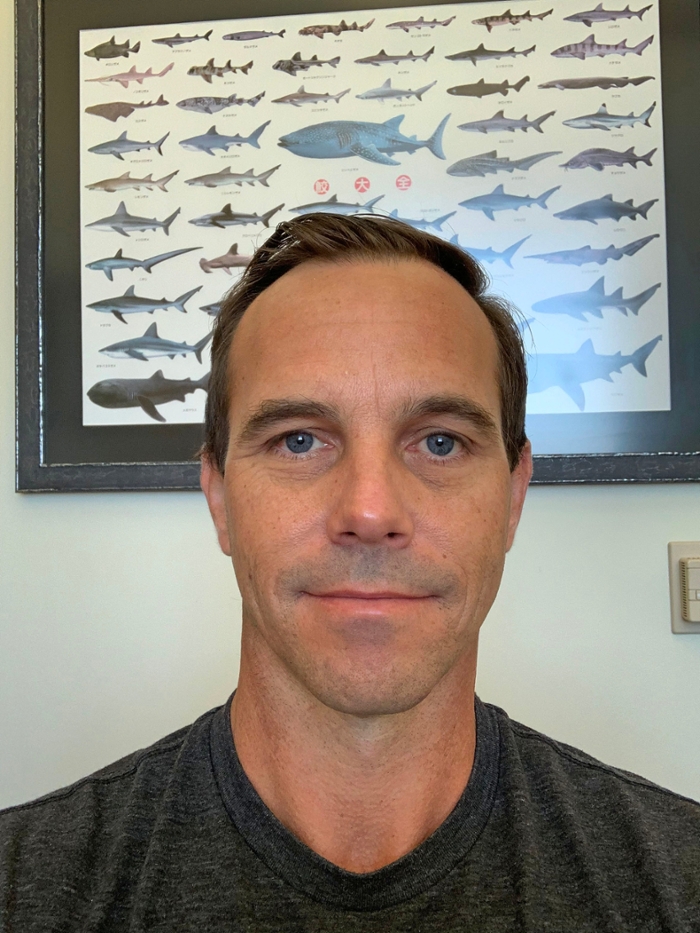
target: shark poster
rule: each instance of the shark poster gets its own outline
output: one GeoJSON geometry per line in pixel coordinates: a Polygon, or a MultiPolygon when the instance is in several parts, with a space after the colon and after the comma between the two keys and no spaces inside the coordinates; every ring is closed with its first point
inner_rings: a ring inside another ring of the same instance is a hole
{"type": "Polygon", "coordinates": [[[204,420],[211,326],[224,294],[277,223],[308,211],[390,214],[456,243],[483,263],[493,286],[521,311],[530,374],[529,415],[667,411],[671,406],[659,18],[657,5],[577,2],[455,4],[80,30],[81,279],[83,422],[84,426],[188,424],[204,420]]]}

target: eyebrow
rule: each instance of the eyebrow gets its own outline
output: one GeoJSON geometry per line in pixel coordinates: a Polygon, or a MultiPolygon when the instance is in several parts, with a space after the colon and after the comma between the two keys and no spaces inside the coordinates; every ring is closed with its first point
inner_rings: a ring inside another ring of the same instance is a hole
{"type": "Polygon", "coordinates": [[[454,394],[438,394],[404,404],[401,409],[401,417],[406,420],[413,420],[434,415],[447,415],[472,424],[490,440],[496,440],[500,438],[501,432],[493,416],[482,406],[466,396],[454,394]]]}
{"type": "Polygon", "coordinates": [[[332,420],[339,420],[340,414],[336,407],[309,399],[300,398],[266,399],[256,408],[246,421],[238,436],[238,443],[242,444],[249,443],[255,440],[261,435],[282,422],[290,420],[303,420],[317,418],[332,420]]]}
{"type": "MultiPolygon", "coordinates": [[[[335,406],[305,398],[265,399],[247,419],[238,435],[237,442],[241,444],[251,443],[261,435],[285,421],[313,419],[317,418],[335,421],[341,420],[339,409],[335,406]]],[[[500,429],[491,414],[482,406],[465,396],[449,394],[439,394],[404,403],[399,410],[400,420],[411,421],[430,416],[448,415],[470,423],[491,440],[498,440],[501,435],[500,429]]]]}

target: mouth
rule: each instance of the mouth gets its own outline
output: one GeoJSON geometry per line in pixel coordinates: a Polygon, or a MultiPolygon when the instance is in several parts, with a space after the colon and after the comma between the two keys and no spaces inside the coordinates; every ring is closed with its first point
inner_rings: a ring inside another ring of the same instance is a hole
{"type": "Polygon", "coordinates": [[[319,599],[376,601],[387,600],[401,600],[414,601],[425,600],[433,597],[425,594],[415,594],[389,590],[373,591],[345,589],[316,593],[307,593],[305,594],[319,599]]]}

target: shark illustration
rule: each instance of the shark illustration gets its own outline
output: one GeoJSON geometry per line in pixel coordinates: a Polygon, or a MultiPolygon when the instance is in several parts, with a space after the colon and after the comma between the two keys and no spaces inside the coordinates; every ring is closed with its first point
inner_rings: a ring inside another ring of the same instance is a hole
{"type": "Polygon", "coordinates": [[[446,170],[448,174],[460,177],[470,177],[475,176],[484,177],[488,174],[495,174],[500,171],[506,171],[510,173],[514,171],[526,171],[544,159],[561,154],[561,151],[546,152],[512,160],[508,157],[498,157],[496,149],[489,152],[462,159],[452,165],[446,170]]]}
{"type": "Polygon", "coordinates": [[[649,120],[656,106],[656,101],[648,109],[636,116],[631,112],[627,115],[617,115],[609,113],[604,102],[597,112],[563,121],[564,125],[579,129],[596,129],[607,130],[633,126],[637,123],[642,123],[648,127],[651,125],[649,120]]]}
{"type": "Polygon", "coordinates": [[[586,25],[589,29],[596,23],[626,19],[637,18],[641,21],[644,14],[651,8],[651,4],[636,11],[632,11],[628,5],[622,10],[605,10],[601,2],[595,9],[574,14],[564,17],[564,21],[578,22],[586,25]]]}
{"type": "Polygon", "coordinates": [[[422,61],[426,62],[435,51],[434,46],[425,53],[421,55],[416,55],[411,51],[404,55],[388,55],[383,48],[375,55],[368,56],[355,60],[355,63],[363,64],[367,64],[375,66],[380,66],[384,64],[399,64],[403,62],[411,62],[422,61]]]}
{"type": "Polygon", "coordinates": [[[556,354],[538,354],[530,358],[528,365],[528,393],[535,394],[557,386],[568,395],[582,412],[585,408],[585,395],[582,388],[582,384],[599,379],[613,382],[612,373],[621,373],[624,366],[631,365],[642,376],[647,376],[646,362],[657,345],[663,338],[659,335],[629,355],[623,355],[619,350],[616,354],[608,355],[597,354],[591,339],[584,342],[576,353],[556,354]]]}
{"type": "Polygon", "coordinates": [[[212,317],[217,317],[220,313],[222,302],[220,301],[209,304],[200,307],[200,309],[212,317]]]}
{"type": "Polygon", "coordinates": [[[270,37],[284,37],[286,30],[283,29],[278,32],[261,30],[249,30],[226,34],[221,38],[228,41],[255,41],[270,37]]]}
{"type": "Polygon", "coordinates": [[[130,232],[141,232],[147,230],[163,229],[166,235],[169,235],[169,228],[180,212],[180,208],[176,209],[169,217],[162,221],[152,218],[146,218],[128,214],[123,200],[114,214],[86,225],[89,228],[108,231],[113,230],[124,236],[130,236],[130,232]]]}
{"type": "Polygon", "coordinates": [[[212,338],[212,333],[208,334],[194,345],[190,345],[185,342],[181,343],[161,338],[158,334],[157,323],[152,323],[142,337],[133,338],[115,343],[103,348],[99,352],[112,358],[121,359],[130,359],[148,362],[152,358],[166,356],[173,360],[177,355],[185,357],[189,354],[194,354],[199,363],[202,364],[202,352],[212,338]]]}
{"type": "Polygon", "coordinates": [[[136,42],[132,48],[129,40],[121,44],[116,42],[116,37],[113,36],[108,42],[101,43],[90,50],[85,52],[85,56],[95,58],[96,60],[109,59],[120,57],[128,58],[130,54],[139,52],[140,48],[140,42],[136,42]]]}
{"type": "Polygon", "coordinates": [[[481,98],[490,94],[500,93],[505,97],[508,93],[510,89],[519,92],[526,83],[530,81],[530,76],[525,76],[516,83],[511,85],[507,80],[497,83],[486,83],[482,77],[477,83],[455,86],[447,89],[447,93],[460,96],[468,96],[481,98]]]}
{"type": "Polygon", "coordinates": [[[98,382],[88,390],[87,395],[93,403],[105,408],[134,408],[139,407],[150,417],[159,422],[167,421],[155,406],[174,401],[185,401],[187,395],[199,389],[207,391],[209,378],[209,372],[198,380],[187,379],[175,380],[166,379],[160,369],[148,379],[109,379],[98,382]]]}
{"type": "Polygon", "coordinates": [[[177,107],[186,111],[197,112],[211,114],[233,106],[241,106],[246,104],[252,106],[256,106],[259,101],[265,96],[265,91],[262,92],[253,97],[247,99],[238,96],[234,93],[227,97],[203,96],[183,99],[176,104],[177,107]]]}
{"type": "Polygon", "coordinates": [[[477,196],[458,203],[469,210],[482,211],[491,221],[495,220],[494,212],[506,210],[518,210],[522,207],[529,207],[533,205],[537,205],[546,210],[546,203],[549,197],[558,190],[561,186],[552,187],[538,197],[533,198],[528,195],[524,196],[505,194],[503,184],[496,187],[490,194],[477,196]]]}
{"type": "Polygon", "coordinates": [[[320,67],[324,65],[329,65],[335,69],[340,61],[340,57],[337,56],[329,60],[319,60],[317,55],[313,55],[311,59],[305,60],[301,59],[301,54],[298,52],[293,55],[291,59],[277,61],[273,66],[273,69],[282,71],[293,77],[300,71],[307,71],[314,67],[320,67]]]}
{"type": "Polygon", "coordinates": [[[329,93],[313,92],[309,92],[305,90],[304,85],[302,85],[297,92],[285,95],[272,101],[274,103],[288,104],[293,106],[298,107],[304,104],[322,104],[331,101],[339,102],[341,98],[350,92],[349,88],[342,91],[335,95],[329,93]]]}
{"type": "Polygon", "coordinates": [[[527,256],[525,258],[539,259],[552,264],[567,264],[580,266],[591,263],[603,265],[609,261],[618,261],[625,256],[632,256],[654,239],[659,238],[660,234],[652,234],[620,247],[616,247],[612,244],[606,248],[593,248],[589,245],[572,250],[565,250],[527,256]]]}
{"type": "Polygon", "coordinates": [[[365,204],[342,202],[338,200],[334,193],[327,201],[317,202],[301,205],[289,209],[292,213],[302,214],[320,212],[337,214],[341,214],[347,216],[359,213],[374,213],[373,208],[385,195],[380,195],[369,200],[365,204]]]}
{"type": "Polygon", "coordinates": [[[245,256],[238,253],[238,244],[234,243],[230,248],[228,252],[218,257],[208,260],[204,258],[200,258],[200,266],[205,273],[211,273],[217,269],[223,269],[229,276],[231,275],[230,268],[239,268],[247,266],[253,258],[252,256],[245,256]]]}
{"type": "Polygon", "coordinates": [[[636,169],[639,162],[652,166],[651,158],[658,149],[654,148],[644,155],[637,155],[632,147],[623,152],[602,148],[594,148],[585,150],[571,158],[561,166],[568,169],[583,169],[589,167],[601,173],[606,166],[620,167],[628,164],[636,169]]]}
{"type": "Polygon", "coordinates": [[[85,264],[87,269],[104,272],[108,279],[113,282],[113,272],[120,269],[126,269],[132,271],[137,268],[142,269],[150,274],[154,266],[160,263],[184,254],[202,248],[198,246],[176,250],[155,256],[144,260],[140,260],[123,256],[121,247],[113,257],[108,257],[85,264]]]}
{"type": "Polygon", "coordinates": [[[400,216],[396,208],[389,213],[391,217],[415,228],[425,230],[432,228],[440,232],[443,224],[449,219],[457,213],[453,211],[440,217],[430,220],[422,218],[414,219],[400,216]]]}
{"type": "Polygon", "coordinates": [[[465,60],[470,61],[476,66],[481,61],[495,60],[507,57],[527,56],[536,50],[535,45],[527,49],[516,51],[514,46],[507,50],[490,50],[485,48],[483,42],[479,46],[474,49],[461,52],[445,56],[446,60],[461,61],[465,60]]]}
{"type": "Polygon", "coordinates": [[[626,316],[629,311],[636,316],[641,308],[656,292],[661,287],[661,283],[657,283],[634,297],[624,298],[622,286],[609,295],[605,295],[605,280],[602,276],[588,290],[559,295],[536,302],[531,306],[534,312],[542,314],[564,314],[586,322],[586,315],[603,318],[602,310],[608,308],[617,309],[626,316]]]}
{"type": "Polygon", "coordinates": [[[617,221],[624,217],[634,220],[640,215],[646,220],[648,211],[659,199],[653,199],[635,207],[632,199],[622,202],[617,202],[613,200],[612,194],[608,194],[603,197],[578,204],[572,207],[556,213],[552,216],[566,220],[573,220],[586,221],[597,225],[598,219],[611,219],[617,221]]]}
{"type": "Polygon", "coordinates": [[[328,34],[339,36],[344,32],[349,31],[354,31],[363,32],[372,26],[375,20],[372,18],[365,24],[359,27],[356,21],[349,26],[344,19],[338,24],[330,24],[312,25],[301,28],[298,32],[300,36],[313,36],[322,39],[328,34]]]}
{"type": "Polygon", "coordinates": [[[105,179],[85,186],[88,190],[102,191],[112,193],[122,190],[131,189],[141,190],[142,187],[148,190],[159,190],[167,193],[166,185],[177,175],[179,170],[175,171],[157,180],[153,180],[152,173],[144,178],[132,178],[129,171],[116,178],[105,179]]]}
{"type": "Polygon", "coordinates": [[[187,150],[207,152],[210,156],[214,155],[214,149],[220,149],[227,152],[230,147],[248,144],[259,149],[260,147],[258,140],[262,133],[269,124],[269,119],[246,137],[237,134],[230,136],[219,134],[213,125],[207,133],[189,138],[180,141],[180,145],[187,150]]]}
{"type": "Polygon", "coordinates": [[[165,45],[171,48],[171,49],[181,45],[188,44],[198,40],[204,40],[209,41],[213,31],[211,29],[203,35],[183,36],[178,32],[175,36],[155,39],[151,40],[154,44],[165,45]]]}
{"type": "Polygon", "coordinates": [[[169,300],[165,298],[159,299],[151,299],[135,295],[135,289],[133,285],[125,291],[124,295],[100,300],[87,305],[88,307],[102,313],[111,313],[121,322],[126,323],[123,314],[142,313],[153,313],[157,310],[165,310],[172,307],[186,314],[185,303],[203,287],[199,286],[175,299],[169,300]]]}
{"type": "Polygon", "coordinates": [[[137,109],[144,109],[159,106],[167,106],[169,102],[165,100],[162,93],[157,100],[153,101],[136,103],[117,101],[94,105],[84,109],[88,114],[102,117],[112,122],[116,122],[120,117],[127,118],[137,109]]]}
{"type": "Polygon", "coordinates": [[[531,235],[525,237],[501,252],[495,251],[492,247],[484,248],[468,247],[460,245],[457,234],[451,238],[450,242],[458,247],[471,256],[479,262],[487,262],[491,264],[499,260],[505,263],[508,267],[513,268],[512,263],[512,259],[519,248],[529,239],[531,235]]]}
{"type": "Polygon", "coordinates": [[[553,13],[553,9],[539,14],[533,14],[529,11],[523,14],[513,14],[509,8],[504,14],[489,16],[473,20],[472,24],[485,26],[490,33],[494,27],[503,26],[515,26],[524,21],[542,20],[553,13]]]}
{"type": "Polygon", "coordinates": [[[118,159],[123,161],[123,153],[133,152],[150,149],[155,149],[162,157],[162,145],[169,136],[169,132],[165,134],[162,138],[154,142],[150,142],[146,141],[142,142],[127,139],[127,131],[124,131],[117,139],[98,144],[88,149],[88,151],[100,155],[113,155],[118,159]]]}
{"type": "Polygon", "coordinates": [[[256,176],[252,168],[242,173],[233,173],[229,165],[217,173],[207,174],[187,179],[185,183],[192,186],[200,186],[211,188],[233,184],[242,187],[244,183],[252,186],[257,183],[269,188],[268,181],[274,172],[279,169],[281,165],[277,165],[272,168],[256,176]]]}
{"type": "Polygon", "coordinates": [[[628,54],[641,55],[644,51],[653,41],[653,35],[644,40],[634,47],[628,47],[625,38],[619,44],[603,44],[596,42],[593,33],[583,41],[565,45],[553,51],[551,55],[558,58],[577,58],[581,60],[593,57],[603,57],[611,55],[617,55],[624,56],[628,54]]]}
{"type": "Polygon", "coordinates": [[[526,133],[531,128],[542,134],[542,124],[557,112],[555,111],[549,112],[530,122],[527,115],[520,119],[506,118],[502,109],[491,118],[486,120],[477,120],[458,125],[458,129],[466,131],[486,133],[493,132],[514,132],[519,129],[526,133]]]}
{"type": "Polygon", "coordinates": [[[399,128],[405,116],[401,115],[393,117],[382,123],[375,123],[355,121],[330,121],[306,127],[281,137],[278,144],[299,156],[321,159],[342,158],[357,156],[371,162],[388,165],[401,164],[390,156],[397,152],[412,153],[421,148],[426,148],[438,158],[446,158],[442,149],[442,135],[450,115],[448,114],[440,123],[430,138],[426,140],[418,140],[415,136],[409,137],[402,135],[399,128]]]}
{"type": "Polygon", "coordinates": [[[435,18],[431,21],[426,21],[422,15],[417,20],[407,21],[398,21],[387,25],[386,28],[391,29],[399,29],[407,33],[412,29],[434,28],[438,26],[445,27],[449,26],[456,18],[454,15],[441,22],[435,18]]]}
{"type": "Polygon", "coordinates": [[[216,66],[212,57],[205,65],[201,66],[193,66],[188,69],[187,76],[198,76],[203,78],[208,84],[212,84],[213,77],[223,77],[229,73],[234,74],[240,70],[245,76],[253,65],[253,60],[243,65],[237,66],[232,66],[230,58],[224,66],[216,66]]]}
{"type": "Polygon", "coordinates": [[[135,65],[129,71],[116,74],[107,74],[97,78],[85,79],[88,82],[97,82],[106,85],[110,83],[119,83],[126,89],[132,81],[142,85],[145,79],[162,77],[173,69],[175,63],[171,62],[160,72],[154,74],[150,66],[146,72],[138,72],[135,65]]]}
{"type": "Polygon", "coordinates": [[[388,99],[402,99],[415,97],[422,102],[422,95],[436,85],[437,81],[434,81],[427,85],[415,90],[410,89],[404,90],[392,87],[391,83],[391,79],[387,79],[379,88],[374,88],[360,94],[355,95],[357,99],[372,100],[378,100],[382,102],[388,99]]]}
{"type": "Polygon", "coordinates": [[[649,80],[656,80],[653,76],[628,77],[623,76],[611,76],[607,77],[587,77],[555,79],[538,85],[539,89],[557,89],[561,90],[574,89],[586,89],[596,87],[605,90],[616,88],[623,88],[629,85],[637,86],[649,80]]]}
{"type": "Polygon", "coordinates": [[[233,212],[230,204],[226,204],[221,211],[200,216],[189,221],[189,223],[198,226],[209,226],[223,229],[227,226],[242,225],[262,223],[265,227],[269,227],[269,222],[272,216],[283,208],[283,203],[261,215],[245,213],[233,212]]]}

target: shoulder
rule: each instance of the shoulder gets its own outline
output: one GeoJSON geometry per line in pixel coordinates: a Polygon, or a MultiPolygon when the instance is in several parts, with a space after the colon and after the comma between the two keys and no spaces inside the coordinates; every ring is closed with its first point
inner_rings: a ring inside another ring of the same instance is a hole
{"type": "Polygon", "coordinates": [[[137,751],[68,786],[26,803],[0,811],[0,889],[4,876],[53,877],[58,873],[67,878],[72,873],[72,866],[81,865],[84,873],[86,854],[95,868],[109,859],[119,841],[130,839],[135,848],[148,839],[169,788],[182,786],[183,773],[191,777],[202,771],[201,762],[208,760],[208,723],[215,711],[209,711],[192,724],[165,737],[148,747],[137,751]]]}
{"type": "Polygon", "coordinates": [[[489,706],[499,721],[503,761],[502,776],[515,798],[527,794],[545,814],[549,811],[566,825],[566,813],[584,833],[595,837],[628,838],[635,833],[670,849],[678,845],[694,849],[696,861],[700,864],[700,803],[664,788],[636,774],[608,765],[578,749],[549,737],[508,717],[502,709],[489,706]]]}
{"type": "Polygon", "coordinates": [[[72,809],[80,809],[87,797],[101,800],[106,804],[111,800],[129,794],[134,784],[139,783],[155,788],[167,773],[190,728],[186,727],[166,736],[147,748],[138,750],[69,785],[30,801],[0,811],[0,839],[6,827],[40,819],[44,816],[52,819],[57,812],[67,813],[72,809]]]}

